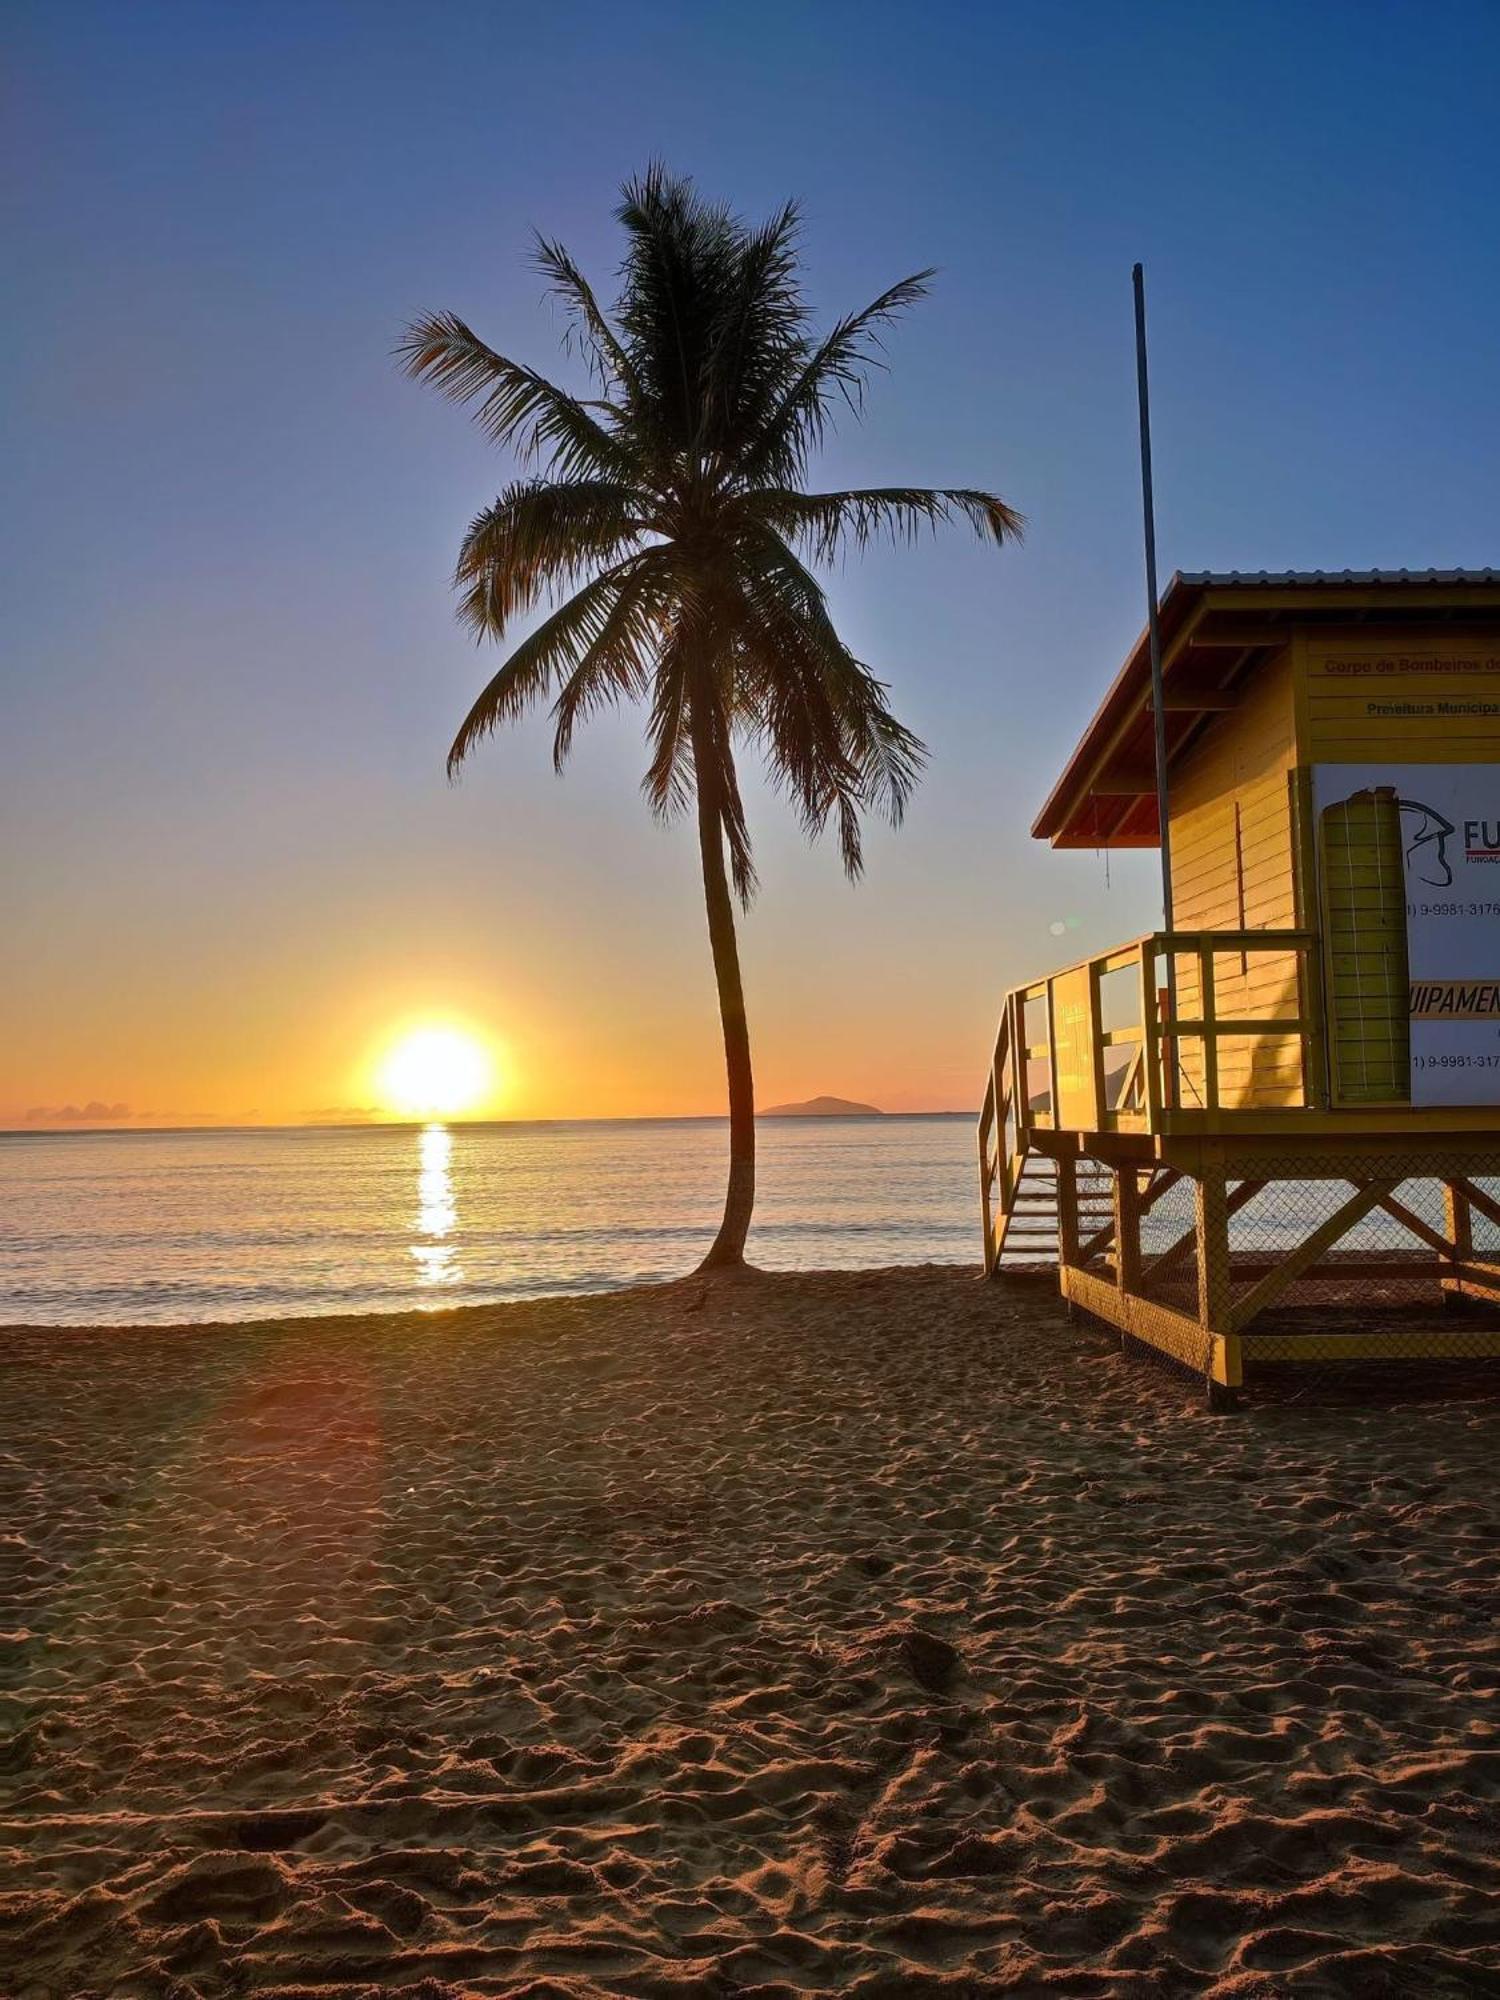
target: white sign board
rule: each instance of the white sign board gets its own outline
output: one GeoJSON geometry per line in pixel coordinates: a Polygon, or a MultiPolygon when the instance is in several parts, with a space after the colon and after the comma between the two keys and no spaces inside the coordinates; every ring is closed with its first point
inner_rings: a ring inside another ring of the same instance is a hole
{"type": "Polygon", "coordinates": [[[1500,765],[1393,764],[1316,765],[1313,774],[1315,814],[1373,787],[1394,788],[1399,799],[1405,887],[1409,985],[1411,1102],[1419,1106],[1480,1106],[1500,1103],[1500,765]]]}

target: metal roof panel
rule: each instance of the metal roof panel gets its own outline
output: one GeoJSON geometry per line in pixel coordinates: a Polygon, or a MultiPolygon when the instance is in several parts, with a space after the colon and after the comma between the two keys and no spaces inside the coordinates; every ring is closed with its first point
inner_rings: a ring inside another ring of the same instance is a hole
{"type": "Polygon", "coordinates": [[[1479,570],[1457,569],[1331,571],[1177,572],[1168,584],[1168,591],[1175,585],[1205,588],[1260,587],[1421,585],[1492,585],[1500,583],[1500,570],[1487,568],[1479,570]]]}

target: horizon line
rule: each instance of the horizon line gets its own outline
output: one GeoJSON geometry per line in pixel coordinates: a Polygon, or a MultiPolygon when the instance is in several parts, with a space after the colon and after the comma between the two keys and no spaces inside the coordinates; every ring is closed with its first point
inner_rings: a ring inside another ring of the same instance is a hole
{"type": "MultiPolygon", "coordinates": [[[[728,1123],[728,1112],[687,1114],[647,1113],[586,1116],[572,1115],[516,1118],[302,1119],[257,1122],[230,1120],[158,1125],[136,1124],[126,1121],[108,1124],[44,1124],[0,1125],[0,1138],[123,1135],[147,1136],[200,1133],[236,1133],[290,1131],[388,1131],[421,1130],[433,1127],[555,1126],[562,1125],[656,1123],[728,1123]]],[[[756,1118],[788,1123],[819,1124],[910,1118],[978,1118],[977,1109],[926,1108],[867,1113],[815,1114],[757,1111],[756,1118]]]]}

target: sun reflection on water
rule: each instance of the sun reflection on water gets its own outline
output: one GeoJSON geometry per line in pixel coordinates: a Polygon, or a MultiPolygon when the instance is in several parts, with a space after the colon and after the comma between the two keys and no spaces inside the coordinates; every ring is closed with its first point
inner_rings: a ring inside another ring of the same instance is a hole
{"type": "Polygon", "coordinates": [[[443,1125],[431,1124],[419,1133],[418,1213],[415,1224],[423,1239],[409,1246],[417,1267],[417,1282],[423,1286],[441,1286],[459,1282],[463,1275],[457,1261],[457,1247],[446,1240],[457,1227],[457,1211],[451,1172],[452,1135],[443,1125]]]}

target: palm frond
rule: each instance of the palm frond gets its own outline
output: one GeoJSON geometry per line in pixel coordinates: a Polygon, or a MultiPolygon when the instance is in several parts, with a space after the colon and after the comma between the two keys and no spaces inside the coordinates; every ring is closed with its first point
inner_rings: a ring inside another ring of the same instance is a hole
{"type": "Polygon", "coordinates": [[[702,415],[704,449],[732,466],[739,446],[763,425],[773,398],[790,368],[804,360],[809,350],[806,308],[799,285],[796,241],[801,223],[796,203],[788,203],[760,229],[740,232],[727,289],[718,309],[705,361],[706,377],[702,415]]]}
{"type": "Polygon", "coordinates": [[[964,519],[978,536],[999,545],[1022,538],[1025,518],[997,496],[981,490],[909,488],[865,489],[810,494],[788,488],[771,488],[745,496],[745,510],[806,547],[815,561],[831,562],[846,545],[863,551],[881,537],[896,543],[915,541],[924,529],[931,531],[964,519]]]}
{"type": "Polygon", "coordinates": [[[531,481],[513,484],[473,520],[462,542],[454,582],[462,591],[460,616],[476,635],[501,638],[514,616],[530,608],[545,591],[569,587],[589,571],[614,562],[639,542],[648,522],[642,516],[650,501],[618,482],[603,480],[531,481]]]}
{"type": "Polygon", "coordinates": [[[514,449],[523,461],[546,457],[558,477],[630,478],[636,467],[622,441],[593,412],[618,415],[607,403],[587,406],[535,371],[495,352],[455,315],[441,312],[415,321],[398,341],[396,352],[407,375],[433,384],[454,403],[469,404],[479,399],[474,418],[493,443],[514,449]]]}
{"type": "Polygon", "coordinates": [[[637,554],[595,578],[558,609],[517,647],[475,700],[450,749],[447,761],[448,774],[452,778],[476,742],[493,731],[503,722],[517,718],[548,693],[560,675],[572,671],[588,649],[599,641],[616,602],[645,556],[637,554]]]}
{"type": "Polygon", "coordinates": [[[658,657],[646,734],[651,754],[641,786],[654,817],[665,822],[681,815],[693,798],[693,764],[690,737],[689,650],[679,615],[658,657]]]}
{"type": "Polygon", "coordinates": [[[816,839],[842,794],[856,789],[860,772],[848,754],[840,711],[860,670],[831,624],[820,591],[787,551],[778,550],[769,536],[763,545],[742,550],[736,644],[741,677],[740,701],[759,738],[771,783],[794,801],[806,835],[816,839]]]}
{"type": "Polygon", "coordinates": [[[624,393],[627,401],[640,405],[640,388],[629,358],[584,275],[562,245],[537,233],[535,241],[535,262],[551,282],[551,290],[565,303],[595,375],[605,387],[614,382],[624,393]]]}
{"type": "Polygon", "coordinates": [[[554,724],[553,767],[560,775],[569,755],[578,721],[599,709],[648,693],[659,642],[659,591],[654,589],[648,563],[642,562],[618,594],[597,637],[563,683],[552,710],[554,724]]]}
{"type": "Polygon", "coordinates": [[[728,850],[732,886],[743,908],[749,908],[757,886],[748,823],[738,778],[733,739],[736,717],[732,689],[720,675],[703,671],[705,662],[699,661],[699,670],[690,677],[690,749],[694,790],[698,797],[700,815],[706,810],[717,823],[718,832],[728,850]]]}
{"type": "Polygon", "coordinates": [[[740,466],[746,482],[785,481],[801,475],[813,450],[824,440],[835,401],[841,400],[856,416],[860,411],[869,370],[881,365],[880,332],[926,294],[933,269],[911,275],[886,290],[862,310],[840,320],[795,374],[740,466]]]}
{"type": "Polygon", "coordinates": [[[859,813],[872,809],[897,825],[926,760],[921,742],[900,724],[888,706],[886,687],[848,650],[831,623],[821,589],[791,551],[773,534],[765,532],[741,545],[742,619],[738,642],[751,671],[748,687],[770,771],[796,801],[806,832],[815,837],[836,812],[845,869],[854,878],[862,868],[859,813]]]}
{"type": "Polygon", "coordinates": [[[703,202],[688,179],[672,179],[655,163],[643,177],[627,184],[617,214],[628,238],[619,318],[628,354],[661,435],[674,452],[691,454],[701,447],[704,387],[715,325],[732,272],[737,246],[737,228],[726,209],[703,202]]]}

